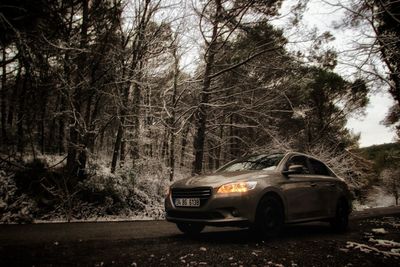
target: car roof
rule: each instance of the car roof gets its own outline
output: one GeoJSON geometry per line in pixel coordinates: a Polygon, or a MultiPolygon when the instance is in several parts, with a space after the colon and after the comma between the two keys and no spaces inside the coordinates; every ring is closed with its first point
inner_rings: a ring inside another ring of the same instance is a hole
{"type": "Polygon", "coordinates": [[[297,155],[306,156],[306,157],[310,158],[323,162],[323,161],[315,157],[308,154],[302,153],[301,152],[289,151],[291,152],[287,152],[286,155],[288,156],[297,155]]]}

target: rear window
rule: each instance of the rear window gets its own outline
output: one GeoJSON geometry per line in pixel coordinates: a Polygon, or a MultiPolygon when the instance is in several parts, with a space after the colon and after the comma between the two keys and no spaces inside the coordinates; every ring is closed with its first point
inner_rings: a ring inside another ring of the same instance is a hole
{"type": "Polygon", "coordinates": [[[326,165],[319,161],[314,159],[310,158],[310,162],[314,172],[314,174],[319,175],[328,176],[332,176],[330,171],[329,170],[326,165]]]}

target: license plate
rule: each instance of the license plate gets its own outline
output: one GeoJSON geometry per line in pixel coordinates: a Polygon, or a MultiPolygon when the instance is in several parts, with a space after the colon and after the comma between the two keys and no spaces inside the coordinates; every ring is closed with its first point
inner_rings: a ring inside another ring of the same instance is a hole
{"type": "Polygon", "coordinates": [[[188,207],[199,207],[200,205],[200,199],[198,198],[179,198],[175,199],[175,206],[188,207]]]}

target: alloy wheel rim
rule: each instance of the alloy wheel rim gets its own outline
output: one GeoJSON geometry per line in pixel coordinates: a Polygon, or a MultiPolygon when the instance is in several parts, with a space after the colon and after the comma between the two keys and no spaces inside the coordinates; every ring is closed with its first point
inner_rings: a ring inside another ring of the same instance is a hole
{"type": "Polygon", "coordinates": [[[266,229],[271,230],[276,229],[277,225],[277,215],[271,207],[267,207],[264,211],[264,224],[266,228],[266,229]]]}

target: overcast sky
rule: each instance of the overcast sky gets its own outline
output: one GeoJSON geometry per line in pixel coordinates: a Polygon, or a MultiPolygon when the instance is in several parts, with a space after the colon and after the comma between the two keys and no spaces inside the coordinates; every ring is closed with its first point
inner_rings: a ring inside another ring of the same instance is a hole
{"type": "Polygon", "coordinates": [[[387,94],[375,94],[370,96],[370,103],[366,109],[366,116],[360,119],[352,118],[348,121],[347,127],[353,130],[353,132],[357,132],[361,133],[360,146],[362,147],[371,145],[375,144],[379,144],[393,142],[395,135],[394,131],[380,123],[384,119],[389,107],[392,105],[393,101],[391,97],[387,94]]]}
{"type": "MultiPolygon", "coordinates": [[[[370,88],[378,93],[370,94],[370,102],[366,108],[365,112],[365,116],[355,116],[348,121],[347,127],[355,133],[360,133],[361,136],[359,144],[362,147],[378,144],[394,142],[395,132],[390,128],[384,126],[380,123],[385,117],[389,108],[393,105],[393,100],[387,91],[387,88],[370,88]]],[[[333,23],[342,22],[344,15],[343,10],[332,7],[322,1],[314,0],[310,0],[306,12],[303,17],[303,24],[310,29],[316,27],[320,32],[329,31],[335,36],[335,40],[328,45],[339,52],[349,46],[350,46],[357,34],[351,31],[333,30],[333,23]]],[[[335,70],[340,74],[345,77],[353,71],[347,67],[339,63],[335,70]]],[[[281,13],[286,14],[290,7],[296,0],[288,0],[284,2],[281,13]]],[[[278,25],[288,25],[288,16],[275,23],[278,25]]],[[[293,38],[302,39],[301,34],[295,29],[293,38]]],[[[306,50],[307,43],[302,44],[294,44],[295,50],[302,46],[306,50]]],[[[347,61],[342,57],[339,53],[339,61],[347,61]]],[[[293,33],[288,33],[290,40],[293,33]]],[[[333,3],[336,0],[328,0],[333,3]]],[[[343,4],[347,0],[342,0],[343,4]]]]}

